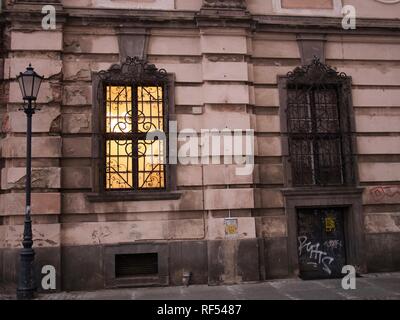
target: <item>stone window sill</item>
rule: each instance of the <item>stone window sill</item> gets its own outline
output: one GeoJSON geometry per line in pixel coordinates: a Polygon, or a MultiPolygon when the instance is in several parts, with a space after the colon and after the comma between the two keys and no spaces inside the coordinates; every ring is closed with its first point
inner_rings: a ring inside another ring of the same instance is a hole
{"type": "Polygon", "coordinates": [[[120,192],[118,193],[114,192],[96,193],[92,193],[86,194],[86,197],[89,202],[106,202],[129,201],[143,201],[166,200],[177,200],[181,198],[182,192],[176,191],[153,192],[149,192],[143,191],[145,192],[138,192],[126,193],[120,192]]]}

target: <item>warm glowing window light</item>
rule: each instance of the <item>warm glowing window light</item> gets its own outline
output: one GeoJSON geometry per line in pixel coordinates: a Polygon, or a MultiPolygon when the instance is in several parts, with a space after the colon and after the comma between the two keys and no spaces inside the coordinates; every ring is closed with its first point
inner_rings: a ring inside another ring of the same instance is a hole
{"type": "Polygon", "coordinates": [[[162,140],[146,140],[146,133],[157,130],[164,131],[164,109],[163,88],[159,86],[106,86],[106,140],[105,144],[106,160],[106,189],[123,189],[127,190],[154,189],[165,189],[165,182],[164,146],[162,140]]]}

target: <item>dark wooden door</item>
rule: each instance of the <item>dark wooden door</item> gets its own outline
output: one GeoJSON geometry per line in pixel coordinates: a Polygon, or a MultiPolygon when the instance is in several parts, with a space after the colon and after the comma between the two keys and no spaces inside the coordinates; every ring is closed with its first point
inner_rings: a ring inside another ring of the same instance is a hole
{"type": "Polygon", "coordinates": [[[346,253],[344,233],[344,213],[342,208],[309,208],[297,210],[298,226],[298,237],[297,239],[299,260],[300,276],[303,279],[339,278],[343,276],[341,273],[342,268],[346,263],[346,253]]]}

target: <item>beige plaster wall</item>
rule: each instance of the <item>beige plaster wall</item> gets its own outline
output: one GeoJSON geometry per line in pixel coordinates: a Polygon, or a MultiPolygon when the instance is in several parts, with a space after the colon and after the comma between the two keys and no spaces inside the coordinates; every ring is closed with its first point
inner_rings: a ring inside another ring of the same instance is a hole
{"type": "MultiPolygon", "coordinates": [[[[250,12],[255,15],[289,15],[312,16],[327,16],[342,17],[341,10],[343,6],[350,5],[354,6],[357,13],[357,17],[364,18],[397,19],[400,11],[400,3],[392,4],[386,4],[376,0],[321,0],[317,1],[313,0],[246,0],[247,7],[250,12]]],[[[154,10],[171,10],[194,11],[199,11],[202,5],[202,0],[118,0],[63,0],[62,3],[65,8],[87,8],[110,9],[154,10]]]]}
{"type": "Polygon", "coordinates": [[[246,0],[247,6],[250,12],[255,15],[284,15],[288,16],[292,15],[297,16],[320,16],[343,17],[341,11],[344,6],[351,5],[356,9],[356,16],[359,18],[397,19],[398,19],[400,10],[400,3],[390,4],[386,4],[376,0],[322,0],[318,1],[310,0],[272,0],[268,1],[260,0],[246,0]]]}
{"type": "MultiPolygon", "coordinates": [[[[32,213],[41,218],[63,215],[64,223],[49,223],[49,230],[59,230],[61,242],[70,245],[124,242],[141,240],[218,239],[222,237],[222,217],[228,216],[228,208],[243,221],[242,237],[286,237],[287,230],[283,196],[280,190],[284,182],[279,112],[279,92],[277,88],[277,76],[284,75],[300,64],[300,55],[295,33],[251,32],[244,29],[203,28],[185,29],[151,29],[148,50],[148,60],[157,66],[175,74],[175,106],[179,129],[192,128],[198,132],[205,128],[227,128],[256,129],[256,163],[254,175],[239,177],[234,174],[235,166],[211,165],[177,166],[177,185],[182,194],[182,199],[163,201],[132,201],[104,203],[90,203],[84,195],[91,190],[92,102],[91,72],[105,70],[119,61],[118,39],[114,29],[88,26],[83,28],[66,25],[64,29],[51,32],[35,31],[30,33],[14,28],[10,35],[10,53],[5,61],[4,78],[10,82],[7,98],[7,110],[2,121],[2,131],[5,135],[0,142],[0,154],[5,160],[5,167],[1,171],[0,216],[21,218],[24,212],[23,189],[25,145],[23,134],[25,130],[24,116],[18,111],[21,98],[14,75],[30,61],[48,79],[43,83],[38,102],[42,104],[42,110],[35,115],[33,125],[33,150],[35,182],[32,213]]],[[[400,120],[400,42],[396,37],[388,36],[332,35],[327,37],[326,48],[327,62],[353,77],[353,97],[359,159],[358,170],[361,185],[366,187],[364,198],[367,232],[396,232],[397,211],[400,207],[397,187],[400,162],[399,128],[400,120]],[[383,211],[376,207],[382,204],[391,206],[383,211]],[[378,225],[377,218],[384,216],[378,225]]],[[[249,10],[256,14],[276,13],[269,1],[248,0],[249,10]]],[[[198,10],[200,1],[176,1],[176,10],[198,10]]],[[[0,233],[3,243],[14,243],[15,235],[7,224],[0,229],[0,233]]],[[[147,3],[146,8],[171,9],[171,1],[147,3]]],[[[96,6],[95,1],[70,1],[66,6],[96,6]]],[[[374,3],[366,5],[385,14],[389,7],[374,3]]],[[[102,8],[110,7],[109,1],[98,1],[102,8]]],[[[119,7],[128,6],[127,2],[121,1],[119,7]]]]}

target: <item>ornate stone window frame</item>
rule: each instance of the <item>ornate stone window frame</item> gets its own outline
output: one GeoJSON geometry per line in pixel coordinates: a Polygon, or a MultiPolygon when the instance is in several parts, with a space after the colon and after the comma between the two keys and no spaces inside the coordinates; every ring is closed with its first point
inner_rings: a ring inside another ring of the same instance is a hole
{"type": "Polygon", "coordinates": [[[341,207],[345,209],[345,228],[346,254],[347,264],[354,265],[359,273],[366,273],[366,265],[364,245],[365,240],[364,227],[364,220],[362,202],[362,196],[363,188],[358,186],[358,180],[356,139],[354,135],[352,137],[353,169],[354,175],[352,184],[340,186],[318,186],[294,187],[291,181],[292,169],[289,160],[289,149],[287,121],[287,86],[290,78],[296,75],[299,77],[305,76],[309,72],[317,72],[313,75],[314,80],[331,81],[340,81],[346,89],[346,96],[350,128],[351,132],[356,132],[354,115],[352,103],[351,86],[351,78],[320,62],[318,58],[314,58],[314,61],[309,65],[297,68],[292,72],[284,76],[278,76],[278,84],[280,99],[280,112],[282,151],[284,170],[284,188],[281,190],[284,197],[285,207],[288,223],[287,227],[288,241],[288,253],[289,271],[291,275],[299,276],[299,266],[297,246],[297,209],[302,208],[325,207],[341,207]],[[311,67],[313,63],[320,66],[319,75],[317,70],[313,71],[311,67]]]}
{"type": "MultiPolygon", "coordinates": [[[[286,188],[293,188],[292,177],[292,170],[290,161],[289,140],[288,136],[287,113],[287,95],[288,85],[293,82],[294,77],[301,85],[305,84],[319,82],[327,84],[336,84],[340,85],[341,101],[341,107],[347,108],[346,113],[348,117],[348,131],[351,133],[356,132],[354,115],[352,102],[351,87],[352,78],[342,73],[338,72],[315,57],[313,61],[308,65],[297,68],[293,71],[284,76],[278,76],[278,86],[280,98],[280,119],[283,163],[285,168],[285,175],[284,180],[286,188]]],[[[353,175],[346,185],[356,187],[358,179],[357,161],[356,152],[357,148],[356,137],[352,134],[350,144],[351,144],[352,160],[349,170],[353,175]]],[[[305,188],[312,188],[317,189],[321,186],[313,186],[305,188]]],[[[337,187],[342,189],[342,186],[337,187]]]]}
{"type": "Polygon", "coordinates": [[[92,72],[92,95],[93,99],[92,118],[92,193],[87,194],[87,200],[95,202],[116,201],[171,200],[180,199],[181,193],[176,191],[176,166],[167,163],[165,168],[166,180],[166,186],[164,190],[132,190],[120,191],[106,190],[104,182],[105,155],[103,143],[103,137],[105,129],[105,112],[104,108],[105,102],[105,85],[157,84],[162,85],[166,93],[165,102],[165,113],[164,120],[168,125],[170,120],[175,120],[174,84],[175,80],[174,74],[167,73],[164,69],[157,69],[154,64],[149,64],[145,59],[127,57],[124,63],[112,65],[107,71],[92,72]]]}
{"type": "Polygon", "coordinates": [[[283,8],[282,5],[282,0],[272,0],[273,8],[274,12],[278,14],[296,15],[307,16],[326,16],[335,17],[342,16],[342,10],[343,6],[342,4],[342,0],[333,0],[333,8],[331,9],[291,9],[283,8]]]}

